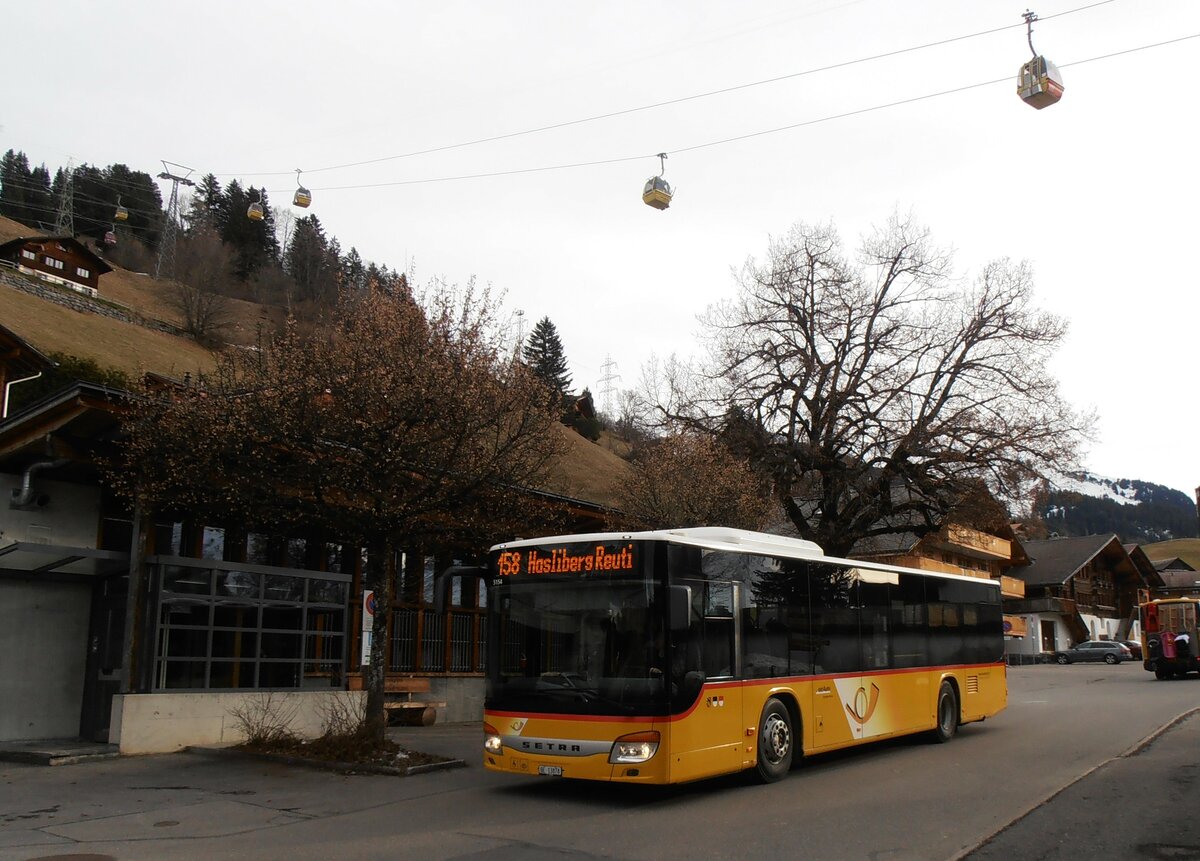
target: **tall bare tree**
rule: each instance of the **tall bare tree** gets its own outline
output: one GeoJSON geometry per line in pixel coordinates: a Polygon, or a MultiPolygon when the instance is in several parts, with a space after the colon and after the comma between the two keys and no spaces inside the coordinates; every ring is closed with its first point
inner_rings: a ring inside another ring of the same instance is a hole
{"type": "MultiPolygon", "coordinates": [[[[517,488],[539,485],[543,472],[559,450],[561,435],[552,432],[558,409],[546,403],[544,387],[523,364],[513,359],[496,324],[497,305],[486,292],[468,291],[464,296],[437,286],[420,300],[371,291],[339,306],[324,327],[291,326],[260,350],[226,353],[215,373],[169,399],[147,395],[133,408],[124,458],[109,471],[112,483],[145,503],[176,506],[285,530],[315,525],[368,547],[366,586],[385,609],[391,602],[393,582],[386,569],[393,548],[512,534],[500,517],[518,518],[528,504],[517,488]]],[[[366,678],[368,724],[380,736],[384,726],[384,670],[387,613],[378,613],[366,678]]]]}
{"type": "Polygon", "coordinates": [[[935,529],[944,515],[981,480],[1002,497],[1019,494],[1022,484],[1052,466],[1071,462],[1088,424],[1065,403],[1046,364],[1065,334],[1064,322],[1034,307],[1032,275],[1027,265],[1002,259],[988,264],[970,285],[952,274],[950,254],[932,244],[928,231],[896,216],[864,239],[854,259],[847,258],[835,229],[801,224],[770,245],[765,261],[749,260],[739,275],[737,297],[712,307],[701,320],[707,335],[707,359],[693,368],[672,359],[650,381],[663,417],[722,435],[733,449],[746,455],[772,480],[775,494],[800,536],[817,542],[829,552],[845,555],[860,538],[896,532],[935,529]]]}
{"type": "Polygon", "coordinates": [[[228,295],[235,281],[232,255],[211,226],[203,224],[179,239],[177,252],[176,279],[169,288],[168,299],[181,315],[185,331],[199,342],[213,342],[231,321],[232,305],[228,295]]]}

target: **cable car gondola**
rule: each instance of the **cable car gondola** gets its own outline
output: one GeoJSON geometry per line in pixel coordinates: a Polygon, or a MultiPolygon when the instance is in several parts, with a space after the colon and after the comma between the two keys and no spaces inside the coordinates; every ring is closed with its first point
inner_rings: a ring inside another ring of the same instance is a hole
{"type": "Polygon", "coordinates": [[[659,153],[660,163],[660,174],[650,178],[646,181],[643,192],[643,200],[647,205],[660,210],[668,209],[673,196],[670,184],[662,176],[665,171],[665,165],[666,153],[659,153]]]}
{"type": "Polygon", "coordinates": [[[265,211],[261,201],[261,195],[259,200],[251,203],[247,210],[247,217],[253,221],[263,221],[265,217],[265,211]]]}
{"type": "Polygon", "coordinates": [[[103,241],[104,245],[111,248],[117,245],[117,237],[115,231],[115,224],[113,228],[105,232],[103,236],[103,241]]]}
{"type": "Polygon", "coordinates": [[[122,222],[127,221],[129,216],[128,210],[122,206],[120,197],[119,195],[114,215],[114,220],[122,222]]]}
{"type": "Polygon", "coordinates": [[[300,179],[301,169],[296,169],[298,187],[294,193],[293,200],[293,205],[302,208],[308,208],[312,201],[312,197],[311,192],[300,183],[300,179]]]}
{"type": "Polygon", "coordinates": [[[1023,101],[1039,110],[1056,103],[1061,99],[1064,91],[1063,79],[1057,67],[1043,56],[1038,55],[1032,44],[1032,22],[1038,19],[1036,13],[1027,10],[1023,15],[1027,25],[1027,36],[1033,59],[1022,66],[1018,76],[1018,85],[1017,92],[1023,101]]]}

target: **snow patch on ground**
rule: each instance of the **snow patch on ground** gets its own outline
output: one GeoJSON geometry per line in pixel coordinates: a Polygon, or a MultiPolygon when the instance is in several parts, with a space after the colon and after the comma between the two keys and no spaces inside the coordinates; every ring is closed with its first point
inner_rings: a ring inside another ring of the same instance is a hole
{"type": "Polygon", "coordinates": [[[1051,480],[1051,485],[1055,490],[1072,492],[1103,499],[1108,499],[1121,505],[1136,505],[1141,503],[1134,497],[1136,492],[1132,486],[1121,486],[1131,484],[1124,480],[1109,478],[1085,472],[1059,475],[1051,480]]]}

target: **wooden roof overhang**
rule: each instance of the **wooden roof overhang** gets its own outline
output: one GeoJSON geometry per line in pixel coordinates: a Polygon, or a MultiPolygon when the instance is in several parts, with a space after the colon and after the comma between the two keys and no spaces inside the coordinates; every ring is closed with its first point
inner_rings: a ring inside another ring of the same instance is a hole
{"type": "Polygon", "coordinates": [[[55,362],[43,354],[15,333],[0,324],[0,383],[15,380],[49,370],[56,366],[55,362]]]}
{"type": "Polygon", "coordinates": [[[97,450],[108,447],[119,430],[121,414],[125,411],[124,401],[130,396],[127,392],[87,383],[78,383],[29,407],[0,424],[0,468],[18,473],[32,463],[51,457],[69,459],[72,463],[67,471],[92,472],[97,450]]]}

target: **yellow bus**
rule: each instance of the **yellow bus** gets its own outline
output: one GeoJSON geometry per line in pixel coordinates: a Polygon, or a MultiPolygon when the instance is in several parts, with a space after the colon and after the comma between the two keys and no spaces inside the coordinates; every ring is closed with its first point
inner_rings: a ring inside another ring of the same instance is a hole
{"type": "Polygon", "coordinates": [[[1200,671],[1200,652],[1197,648],[1198,622],[1200,622],[1200,598],[1170,598],[1151,601],[1139,605],[1144,669],[1155,673],[1156,679],[1163,680],[1184,676],[1190,671],[1200,671]]]}
{"type": "Polygon", "coordinates": [[[624,534],[610,533],[558,536],[498,544],[490,551],[484,767],[507,773],[651,784],[677,783],[746,770],[764,782],[782,779],[803,756],[916,732],[948,742],[964,723],[983,720],[1006,707],[1007,689],[999,583],[987,580],[828,557],[812,542],[726,528],[694,528],[624,534]]]}

